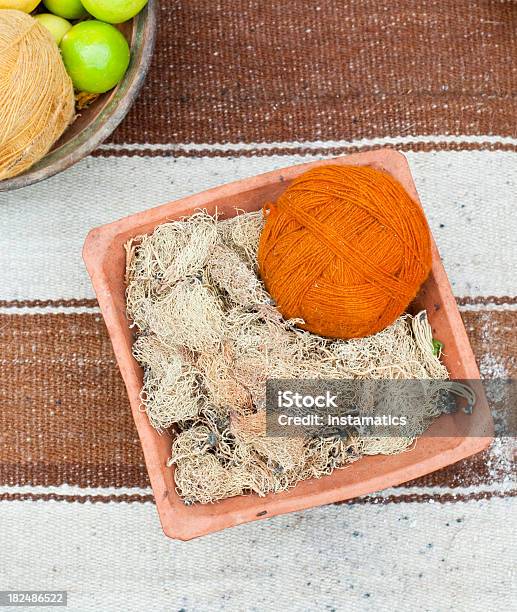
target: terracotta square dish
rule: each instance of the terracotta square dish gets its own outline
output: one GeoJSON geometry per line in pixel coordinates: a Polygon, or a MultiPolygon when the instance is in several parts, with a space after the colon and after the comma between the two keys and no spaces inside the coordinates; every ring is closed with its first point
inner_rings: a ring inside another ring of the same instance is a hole
{"type": "MultiPolygon", "coordinates": [[[[238,524],[360,496],[413,479],[458,461],[487,447],[492,439],[493,428],[491,415],[482,389],[477,389],[478,398],[473,414],[467,418],[463,413],[441,416],[430,428],[431,435],[420,438],[413,450],[394,456],[368,456],[323,478],[304,481],[291,490],[261,498],[254,494],[227,499],[213,504],[186,506],[175,490],[173,468],[165,467],[172,447],[169,434],[158,434],[149,423],[147,415],[141,410],[139,397],[144,373],[132,355],[133,333],[126,315],[125,298],[125,258],[124,243],[132,237],[153,231],[159,224],[186,216],[201,208],[213,214],[217,209],[223,218],[234,216],[237,210],[252,211],[260,209],[267,200],[275,200],[293,179],[312,166],[330,164],[370,165],[385,170],[398,179],[412,197],[419,201],[406,158],[401,154],[387,148],[323,161],[297,165],[228,184],[154,208],[92,230],[86,239],[83,254],[128,392],[133,415],[140,438],[163,529],[167,536],[186,540],[238,524]]],[[[412,307],[414,311],[426,308],[434,335],[445,343],[444,363],[453,379],[479,380],[479,372],[438,251],[433,242],[433,259],[432,272],[412,307]]]]}

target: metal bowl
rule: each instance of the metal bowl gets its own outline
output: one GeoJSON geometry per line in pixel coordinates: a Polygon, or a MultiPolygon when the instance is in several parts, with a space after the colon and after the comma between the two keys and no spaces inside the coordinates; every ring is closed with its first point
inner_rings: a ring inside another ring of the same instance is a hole
{"type": "Polygon", "coordinates": [[[149,0],[145,8],[131,20],[118,26],[130,44],[131,58],[127,72],[116,88],[100,96],[87,108],[79,112],[75,120],[66,130],[47,155],[25,172],[15,177],[0,181],[0,191],[14,190],[41,181],[66,169],[86,156],[107,138],[123,119],[139,93],[149,67],[155,40],[158,4],[158,0],[149,0]]]}

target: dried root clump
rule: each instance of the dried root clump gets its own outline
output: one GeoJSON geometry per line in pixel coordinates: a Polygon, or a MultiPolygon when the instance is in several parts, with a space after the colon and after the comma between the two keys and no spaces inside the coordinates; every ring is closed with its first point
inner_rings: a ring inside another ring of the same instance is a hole
{"type": "Polygon", "coordinates": [[[232,419],[231,430],[235,437],[237,443],[247,446],[264,459],[269,469],[281,473],[293,470],[303,465],[305,461],[305,450],[306,442],[303,438],[266,436],[266,411],[261,411],[243,416],[236,416],[232,419]]]}
{"type": "MultiPolygon", "coordinates": [[[[407,429],[400,437],[372,436],[356,430],[345,436],[332,435],[318,438],[266,436],[265,389],[267,378],[381,380],[408,379],[448,381],[447,371],[434,352],[431,332],[425,314],[401,317],[393,325],[371,337],[346,341],[325,339],[298,328],[299,320],[284,320],[258,277],[257,250],[263,220],[261,212],[241,214],[222,222],[202,211],[185,220],[170,222],[157,227],[152,234],[138,237],[127,244],[127,311],[138,333],[132,352],[145,369],[141,401],[153,426],[160,431],[174,426],[175,432],[169,466],[175,465],[175,485],[186,503],[207,503],[242,494],[255,493],[261,496],[286,490],[302,480],[322,477],[367,455],[400,453],[412,445],[416,432],[422,432],[438,413],[435,384],[426,402],[415,403],[410,390],[404,386],[395,399],[410,417],[407,429]]],[[[371,413],[373,401],[366,384],[354,402],[360,412],[371,413]]]]}
{"type": "Polygon", "coordinates": [[[256,274],[252,273],[249,267],[241,258],[236,251],[225,245],[216,245],[212,251],[212,255],[207,265],[208,278],[215,285],[222,295],[227,294],[229,304],[236,304],[246,308],[263,304],[271,304],[271,299],[256,274]]]}
{"type": "Polygon", "coordinates": [[[223,312],[219,299],[214,291],[197,278],[190,278],[176,282],[167,293],[154,301],[147,309],[148,315],[147,321],[149,329],[164,343],[168,345],[184,346],[193,351],[200,352],[216,350],[223,338],[223,312]]]}
{"type": "Polygon", "coordinates": [[[178,422],[194,418],[203,404],[204,398],[204,391],[200,383],[200,373],[194,365],[187,352],[178,347],[168,347],[162,343],[154,336],[142,335],[136,341],[133,347],[133,353],[135,357],[144,367],[144,379],[141,394],[142,405],[146,406],[148,416],[151,423],[157,430],[164,430],[178,422]]]}

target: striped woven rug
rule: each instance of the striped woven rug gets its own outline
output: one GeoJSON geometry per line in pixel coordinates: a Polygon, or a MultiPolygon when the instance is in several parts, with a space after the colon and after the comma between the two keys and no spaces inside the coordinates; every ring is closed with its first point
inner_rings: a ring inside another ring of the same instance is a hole
{"type": "Polygon", "coordinates": [[[414,610],[478,610],[510,608],[515,599],[516,441],[500,437],[487,452],[415,481],[341,505],[329,506],[244,526],[185,544],[166,540],[161,532],[126,394],[81,257],[82,244],[88,229],[146,208],[227,182],[291,164],[389,145],[406,154],[447,271],[483,378],[517,377],[517,96],[517,3],[497,0],[342,0],[162,0],[159,21],[159,35],[152,68],[139,99],[113,136],[89,157],[67,171],[40,184],[0,196],[0,589],[66,589],[73,610],[414,610]]]}

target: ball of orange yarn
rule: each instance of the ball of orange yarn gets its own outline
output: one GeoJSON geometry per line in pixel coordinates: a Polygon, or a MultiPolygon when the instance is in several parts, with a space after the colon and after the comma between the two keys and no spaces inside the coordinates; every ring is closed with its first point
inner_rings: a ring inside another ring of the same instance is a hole
{"type": "Polygon", "coordinates": [[[276,204],[267,204],[264,210],[267,217],[259,245],[258,258],[261,275],[267,288],[285,319],[300,318],[304,320],[303,328],[322,336],[342,338],[364,337],[380,331],[395,321],[405,310],[428,275],[431,267],[431,243],[429,229],[422,209],[390,174],[365,166],[344,166],[330,165],[315,168],[298,177],[277,200],[276,204]]]}

